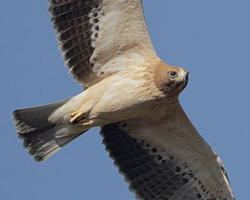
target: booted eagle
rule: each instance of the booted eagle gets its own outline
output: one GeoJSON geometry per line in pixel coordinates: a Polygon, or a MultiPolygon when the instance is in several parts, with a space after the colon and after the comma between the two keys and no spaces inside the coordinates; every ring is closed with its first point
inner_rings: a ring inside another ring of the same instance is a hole
{"type": "Polygon", "coordinates": [[[49,0],[49,10],[51,14],[58,41],[65,63],[75,79],[85,86],[85,91],[69,99],[53,104],[32,108],[16,110],[13,115],[18,134],[31,155],[38,161],[46,160],[68,143],[93,127],[100,126],[104,144],[108,152],[128,181],[131,189],[135,192],[137,199],[150,200],[230,200],[234,199],[225,170],[219,157],[199,134],[186,115],[178,101],[178,97],[188,83],[188,73],[185,69],[167,64],[158,57],[153,47],[145,24],[141,0],[49,0]]]}

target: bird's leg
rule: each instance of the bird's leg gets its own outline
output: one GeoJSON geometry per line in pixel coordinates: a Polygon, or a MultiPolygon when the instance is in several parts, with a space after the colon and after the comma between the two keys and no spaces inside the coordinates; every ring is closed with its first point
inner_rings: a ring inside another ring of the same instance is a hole
{"type": "Polygon", "coordinates": [[[91,127],[95,126],[95,125],[103,122],[103,120],[94,119],[90,119],[88,118],[88,114],[77,111],[72,113],[71,112],[70,118],[71,116],[70,123],[73,124],[78,124],[85,127],[85,128],[87,127],[91,127]]]}
{"type": "Polygon", "coordinates": [[[94,120],[83,121],[78,122],[83,126],[93,126],[96,122],[97,121],[93,119],[94,120]]]}
{"type": "Polygon", "coordinates": [[[83,102],[81,106],[76,110],[70,113],[70,118],[69,122],[72,124],[80,123],[85,122],[87,122],[89,119],[89,114],[91,111],[91,110],[93,107],[95,101],[89,101],[91,100],[84,102],[83,102]]]}
{"type": "Polygon", "coordinates": [[[82,110],[78,110],[70,114],[70,121],[68,121],[72,124],[80,123],[86,121],[87,114],[81,111],[82,110]]]}

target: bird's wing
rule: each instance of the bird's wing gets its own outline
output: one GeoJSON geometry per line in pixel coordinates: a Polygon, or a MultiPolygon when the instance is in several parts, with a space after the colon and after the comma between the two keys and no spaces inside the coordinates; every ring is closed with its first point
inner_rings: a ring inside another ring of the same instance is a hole
{"type": "Polygon", "coordinates": [[[79,82],[89,86],[110,75],[116,72],[124,69],[131,64],[135,65],[139,65],[145,61],[145,59],[156,56],[145,24],[141,0],[49,0],[50,4],[49,8],[61,51],[69,70],[79,82]]]}
{"type": "Polygon", "coordinates": [[[230,200],[234,199],[225,170],[219,158],[206,142],[203,140],[191,123],[178,103],[175,107],[170,115],[165,116],[163,115],[157,119],[137,120],[130,121],[104,126],[102,129],[102,134],[104,138],[104,143],[111,156],[130,184],[130,188],[136,192],[138,199],[149,200],[198,200],[202,199],[221,200],[230,200]]]}

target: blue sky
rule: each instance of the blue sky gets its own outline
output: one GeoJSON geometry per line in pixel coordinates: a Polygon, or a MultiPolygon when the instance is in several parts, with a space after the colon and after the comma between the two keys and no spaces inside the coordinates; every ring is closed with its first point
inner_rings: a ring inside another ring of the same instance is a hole
{"type": "MultiPolygon", "coordinates": [[[[2,1],[0,9],[0,58],[1,62],[0,85],[1,96],[0,121],[1,132],[0,147],[0,199],[13,200],[21,199],[30,200],[56,199],[65,200],[73,199],[78,200],[83,199],[96,200],[100,199],[119,200],[131,200],[135,197],[128,191],[128,187],[104,149],[97,129],[92,130],[62,150],[49,160],[41,164],[33,161],[23,148],[16,136],[15,130],[12,125],[11,112],[17,108],[44,104],[72,96],[80,92],[81,88],[71,77],[67,72],[56,46],[55,38],[47,11],[47,0],[41,1],[25,0],[27,1],[2,1]]],[[[190,72],[190,81],[188,86],[181,96],[181,101],[187,113],[199,131],[212,147],[219,153],[223,160],[227,170],[237,199],[248,200],[250,159],[249,153],[250,148],[249,113],[250,92],[249,88],[250,72],[250,0],[213,0],[205,1],[197,0],[181,1],[159,0],[155,1],[145,0],[144,4],[147,21],[154,45],[160,57],[169,63],[187,68],[190,72]]]]}

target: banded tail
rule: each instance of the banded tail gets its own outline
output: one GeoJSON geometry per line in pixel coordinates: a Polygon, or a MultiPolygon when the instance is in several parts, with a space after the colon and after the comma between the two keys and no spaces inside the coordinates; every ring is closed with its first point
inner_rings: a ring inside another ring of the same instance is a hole
{"type": "Polygon", "coordinates": [[[64,122],[60,123],[51,123],[48,119],[53,112],[67,102],[68,100],[56,103],[38,107],[17,110],[13,112],[14,121],[15,125],[18,135],[24,142],[24,147],[28,149],[29,153],[33,156],[36,161],[43,161],[47,159],[54,154],[64,146],[83,133],[83,129],[79,125],[75,125],[68,123],[64,122]]]}

